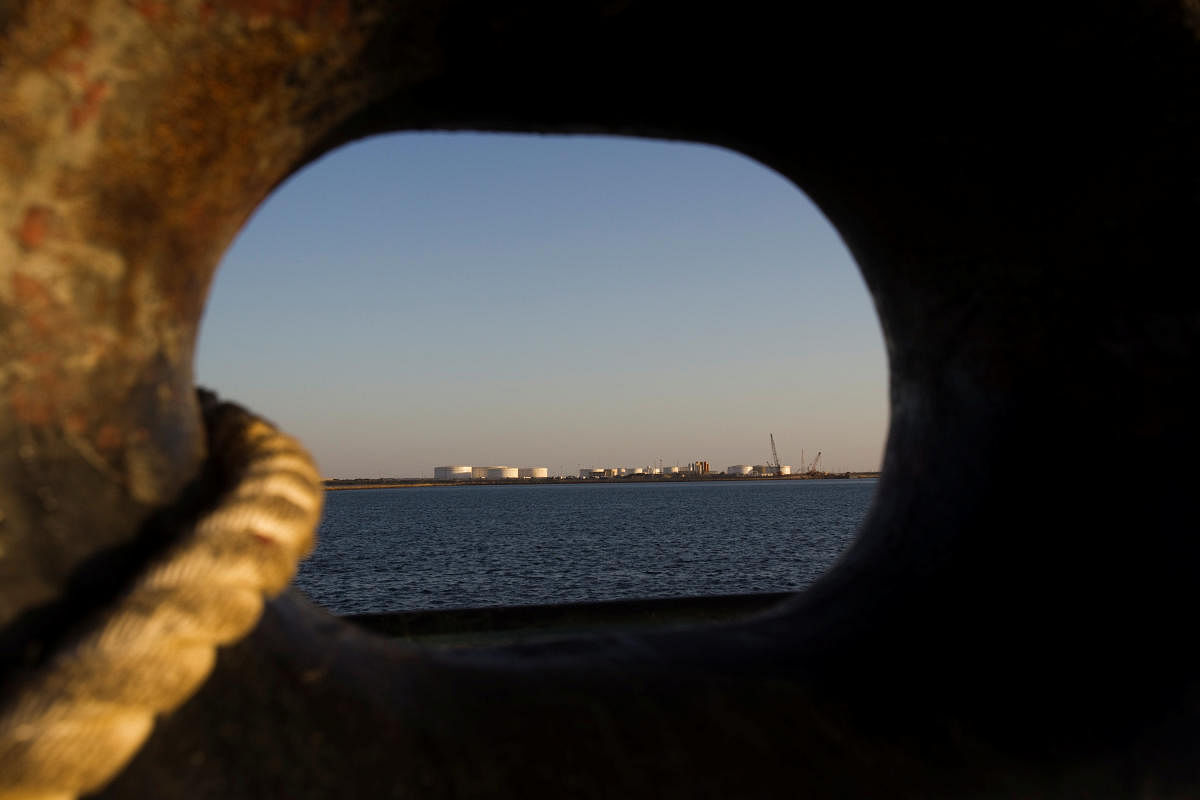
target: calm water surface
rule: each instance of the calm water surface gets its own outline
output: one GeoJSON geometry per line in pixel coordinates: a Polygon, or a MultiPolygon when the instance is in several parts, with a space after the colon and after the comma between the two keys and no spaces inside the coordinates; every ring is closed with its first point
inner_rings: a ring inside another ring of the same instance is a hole
{"type": "Polygon", "coordinates": [[[715,482],[399,488],[327,492],[318,548],[301,567],[295,583],[315,601],[336,613],[350,613],[790,590],[803,588],[829,567],[850,541],[874,494],[876,480],[715,482]]]}

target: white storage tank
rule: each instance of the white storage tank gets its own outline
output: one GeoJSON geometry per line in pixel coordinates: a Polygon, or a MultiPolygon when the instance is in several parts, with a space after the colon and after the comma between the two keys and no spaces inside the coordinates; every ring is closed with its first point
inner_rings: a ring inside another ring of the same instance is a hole
{"type": "Polygon", "coordinates": [[[548,478],[548,467],[527,467],[519,469],[519,477],[522,478],[532,479],[539,478],[548,478]]]}
{"type": "Polygon", "coordinates": [[[662,468],[663,473],[668,474],[678,474],[683,470],[678,466],[670,466],[662,468]]]}
{"type": "Polygon", "coordinates": [[[663,470],[661,467],[649,467],[649,473],[654,475],[658,475],[662,474],[663,470]]]}
{"type": "Polygon", "coordinates": [[[468,480],[472,479],[473,469],[470,465],[452,465],[435,467],[435,480],[446,481],[453,481],[468,480]]]}
{"type": "Polygon", "coordinates": [[[491,468],[486,466],[474,466],[472,469],[472,473],[471,477],[474,479],[485,479],[487,476],[487,471],[491,468]]]}
{"type": "Polygon", "coordinates": [[[605,477],[605,472],[603,469],[583,468],[579,472],[580,478],[586,479],[601,478],[605,477]]]}
{"type": "Polygon", "coordinates": [[[499,466],[487,467],[486,479],[491,480],[516,479],[519,475],[519,470],[515,467],[499,466]]]}
{"type": "Polygon", "coordinates": [[[781,465],[779,468],[779,475],[792,475],[792,465],[781,465]]]}
{"type": "Polygon", "coordinates": [[[727,468],[726,474],[730,475],[743,476],[749,475],[753,473],[754,469],[751,465],[743,464],[737,464],[727,468]]]}

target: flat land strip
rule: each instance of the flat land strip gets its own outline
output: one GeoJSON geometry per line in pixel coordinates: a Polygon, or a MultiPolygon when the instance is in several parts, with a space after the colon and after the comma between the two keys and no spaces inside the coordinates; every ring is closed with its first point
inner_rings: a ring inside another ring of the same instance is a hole
{"type": "Polygon", "coordinates": [[[323,482],[327,491],[386,488],[453,487],[489,485],[523,485],[546,484],[552,485],[618,483],[665,483],[695,481],[751,481],[853,479],[879,478],[880,472],[846,472],[842,473],[814,473],[784,476],[740,476],[717,474],[678,476],[641,475],[605,478],[523,478],[495,480],[476,479],[461,481],[434,481],[423,479],[378,478],[374,479],[328,479],[323,482]]]}

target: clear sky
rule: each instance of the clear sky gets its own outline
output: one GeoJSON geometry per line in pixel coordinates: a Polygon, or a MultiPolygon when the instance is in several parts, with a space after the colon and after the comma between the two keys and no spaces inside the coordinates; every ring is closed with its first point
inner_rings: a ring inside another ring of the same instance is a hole
{"type": "Polygon", "coordinates": [[[466,134],[400,134],[341,147],[291,178],[259,208],[226,255],[210,296],[199,344],[197,382],[270,418],[308,444],[326,477],[420,477],[448,464],[547,466],[553,475],[587,466],[642,466],[708,460],[714,468],[767,462],[772,431],[783,463],[796,465],[822,451],[822,465],[840,470],[878,470],[887,423],[886,365],[880,328],[861,277],[838,235],[803,194],[777,174],[741,155],[710,146],[603,137],[546,137],[466,134]]]}

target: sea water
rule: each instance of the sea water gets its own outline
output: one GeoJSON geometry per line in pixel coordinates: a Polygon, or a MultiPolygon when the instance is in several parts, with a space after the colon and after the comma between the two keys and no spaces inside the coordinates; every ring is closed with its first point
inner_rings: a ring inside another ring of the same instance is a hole
{"type": "Polygon", "coordinates": [[[876,480],[741,481],[449,486],[329,491],[316,551],[301,565],[296,583],[314,601],[337,614],[796,590],[807,585],[828,568],[849,543],[871,503],[876,480]]]}

